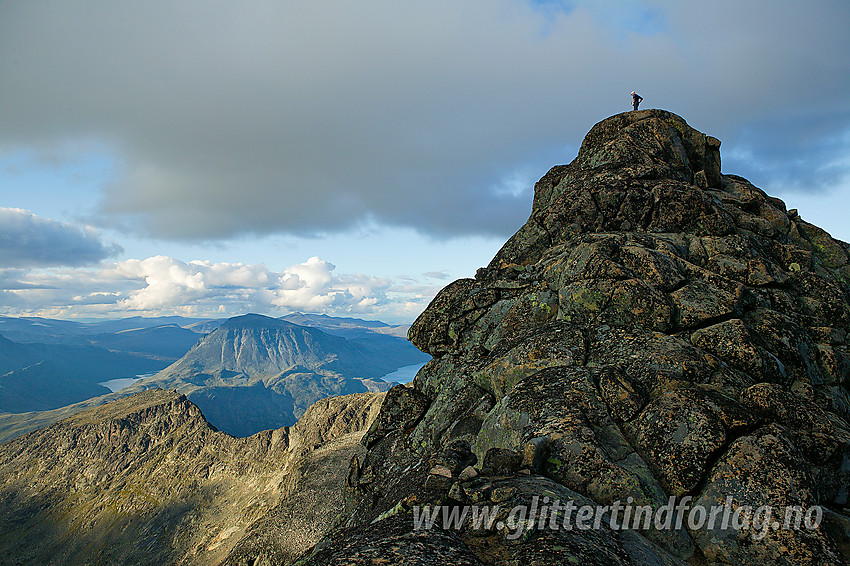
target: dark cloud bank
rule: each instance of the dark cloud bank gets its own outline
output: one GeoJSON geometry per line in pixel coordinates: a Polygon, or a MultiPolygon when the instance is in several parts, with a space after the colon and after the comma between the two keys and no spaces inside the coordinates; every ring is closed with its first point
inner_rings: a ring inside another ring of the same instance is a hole
{"type": "Polygon", "coordinates": [[[93,230],[85,229],[39,217],[26,210],[10,208],[0,208],[0,271],[7,268],[23,268],[65,266],[81,266],[94,264],[104,259],[120,254],[123,250],[116,244],[105,244],[93,230]]]}
{"type": "MultiPolygon", "coordinates": [[[[556,3],[505,1],[403,3],[388,0],[366,3],[318,2],[19,2],[0,5],[0,110],[1,150],[21,148],[47,149],[60,142],[97,139],[109,145],[121,169],[120,180],[104,190],[101,223],[175,239],[216,239],[243,233],[289,232],[301,235],[343,230],[361,221],[408,226],[438,237],[468,234],[506,235],[514,230],[530,212],[530,186],[552,165],[571,160],[584,133],[598,120],[629,108],[631,89],[640,91],[647,107],[663,107],[683,115],[693,126],[720,138],[735,157],[726,163],[762,186],[797,179],[808,170],[811,190],[839,180],[850,170],[848,163],[812,168],[838,160],[850,147],[850,98],[846,92],[850,66],[850,4],[841,2],[653,3],[634,9],[637,17],[610,19],[592,3],[561,10],[556,3]],[[640,24],[644,11],[655,15],[644,30],[640,24]]],[[[79,234],[71,256],[85,262],[111,252],[79,234]]]]}

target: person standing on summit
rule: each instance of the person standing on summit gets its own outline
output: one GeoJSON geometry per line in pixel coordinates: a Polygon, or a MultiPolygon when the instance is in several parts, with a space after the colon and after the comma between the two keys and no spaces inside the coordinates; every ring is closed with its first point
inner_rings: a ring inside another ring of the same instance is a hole
{"type": "Polygon", "coordinates": [[[643,98],[634,91],[631,92],[631,93],[633,101],[633,110],[636,111],[638,110],[638,107],[643,98]]]}

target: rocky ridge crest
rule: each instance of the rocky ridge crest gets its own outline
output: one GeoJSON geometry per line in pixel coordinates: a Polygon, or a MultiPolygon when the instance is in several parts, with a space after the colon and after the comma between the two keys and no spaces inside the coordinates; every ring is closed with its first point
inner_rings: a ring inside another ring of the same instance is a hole
{"type": "Polygon", "coordinates": [[[83,411],[55,424],[0,445],[0,564],[244,564],[244,556],[262,554],[274,563],[290,560],[317,542],[347,508],[339,496],[345,486],[347,460],[362,451],[358,441],[378,411],[383,393],[363,393],[321,400],[309,408],[296,425],[241,438],[232,437],[209,425],[197,406],[175,391],[150,390],[83,411]],[[297,515],[287,512],[295,504],[300,509],[297,515]],[[274,529],[266,528],[273,518],[274,529]]]}
{"type": "Polygon", "coordinates": [[[365,564],[375,557],[389,562],[521,565],[578,562],[585,564],[848,564],[848,489],[850,482],[850,401],[846,387],[850,369],[846,337],[850,321],[850,249],[741,177],[720,173],[720,141],[691,128],[681,117],[659,109],[618,114],[592,127],[572,164],[552,168],[536,185],[531,217],[474,279],[460,279],[444,288],[410,329],[410,340],[435,358],[420,371],[411,388],[393,387],[364,441],[369,453],[352,461],[349,481],[357,508],[346,529],[332,533],[300,564],[365,564]],[[542,496],[607,505],[620,501],[660,508],[672,497],[693,497],[693,505],[772,506],[823,506],[824,520],[816,529],[739,529],[552,530],[533,525],[516,541],[499,529],[413,530],[412,508],[426,504],[456,506],[501,503],[504,510],[542,496]]]}

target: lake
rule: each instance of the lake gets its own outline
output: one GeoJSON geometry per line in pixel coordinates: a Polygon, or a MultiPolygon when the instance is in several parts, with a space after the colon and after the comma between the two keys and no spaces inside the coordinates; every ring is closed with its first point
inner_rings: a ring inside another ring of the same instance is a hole
{"type": "Polygon", "coordinates": [[[109,389],[113,392],[116,392],[129,386],[143,378],[149,377],[156,374],[153,373],[141,374],[134,378],[119,378],[97,383],[109,389]]]}
{"type": "Polygon", "coordinates": [[[408,383],[413,380],[417,373],[427,362],[423,363],[417,364],[402,367],[391,373],[384,375],[381,379],[384,381],[396,383],[408,383]]]}

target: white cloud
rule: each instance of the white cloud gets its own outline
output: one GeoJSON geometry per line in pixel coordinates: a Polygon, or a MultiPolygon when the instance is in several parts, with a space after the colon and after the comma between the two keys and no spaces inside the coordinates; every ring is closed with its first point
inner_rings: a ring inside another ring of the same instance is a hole
{"type": "Polygon", "coordinates": [[[366,312],[381,303],[386,303],[384,292],[390,285],[389,280],[361,275],[348,275],[337,277],[333,275],[334,265],[314,256],[305,262],[284,270],[279,278],[277,287],[271,291],[275,297],[270,301],[273,306],[312,312],[343,308],[351,312],[366,312]]]}
{"type": "Polygon", "coordinates": [[[121,247],[114,243],[108,245],[102,242],[96,230],[90,227],[79,227],[39,217],[29,211],[16,208],[0,207],[0,268],[57,266],[64,265],[76,266],[93,264],[122,252],[121,247]]]}
{"type": "Polygon", "coordinates": [[[334,274],[334,265],[315,256],[276,273],[263,265],[200,261],[184,262],[170,257],[156,256],[144,259],[131,259],[100,268],[36,270],[29,273],[18,272],[3,292],[3,314],[56,316],[139,315],[152,316],[170,314],[193,316],[225,316],[254,312],[280,314],[296,311],[342,315],[356,313],[399,322],[409,322],[415,314],[409,305],[417,305],[421,311],[437,291],[435,287],[403,284],[387,279],[358,274],[334,274]]]}
{"type": "Polygon", "coordinates": [[[190,304],[210,294],[205,279],[205,273],[208,268],[199,264],[184,263],[174,259],[162,256],[156,256],[143,260],[130,260],[117,264],[116,269],[121,273],[132,279],[144,280],[146,286],[132,293],[129,297],[118,302],[118,308],[145,311],[190,304]]]}

